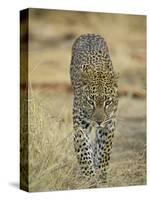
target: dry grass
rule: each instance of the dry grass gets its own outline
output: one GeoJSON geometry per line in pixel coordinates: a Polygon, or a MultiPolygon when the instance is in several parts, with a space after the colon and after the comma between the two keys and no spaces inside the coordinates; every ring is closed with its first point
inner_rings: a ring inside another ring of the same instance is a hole
{"type": "MultiPolygon", "coordinates": [[[[41,91],[41,93],[33,92],[30,94],[29,103],[29,191],[36,191],[59,190],[73,189],[90,188],[91,186],[89,182],[88,182],[80,176],[79,169],[73,147],[72,113],[71,114],[72,106],[72,95],[65,93],[47,92],[45,93],[41,91]]],[[[146,149],[145,145],[146,141],[145,134],[145,104],[143,100],[134,100],[129,97],[120,99],[118,127],[114,141],[112,154],[110,162],[110,167],[108,173],[108,181],[106,185],[101,183],[96,187],[137,185],[146,184],[146,162],[145,154],[146,149]],[[128,118],[129,113],[124,114],[124,106],[126,107],[130,104],[132,108],[131,114],[128,118]],[[138,116],[134,111],[139,112],[138,116]]]]}

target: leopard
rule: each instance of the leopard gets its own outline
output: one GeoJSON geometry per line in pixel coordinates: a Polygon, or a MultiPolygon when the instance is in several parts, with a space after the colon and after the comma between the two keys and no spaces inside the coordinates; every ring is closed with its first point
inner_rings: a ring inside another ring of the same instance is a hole
{"type": "Polygon", "coordinates": [[[75,41],[72,46],[72,51],[70,69],[70,78],[73,91],[73,109],[72,113],[73,117],[73,143],[75,152],[81,173],[83,177],[90,179],[94,177],[99,177],[99,179],[106,183],[107,179],[107,173],[109,166],[114,134],[116,129],[118,104],[119,99],[118,90],[118,84],[119,74],[114,69],[107,44],[103,37],[100,34],[88,33],[79,36],[75,41]],[[91,136],[91,132],[94,126],[94,139],[92,140],[91,136]]]}

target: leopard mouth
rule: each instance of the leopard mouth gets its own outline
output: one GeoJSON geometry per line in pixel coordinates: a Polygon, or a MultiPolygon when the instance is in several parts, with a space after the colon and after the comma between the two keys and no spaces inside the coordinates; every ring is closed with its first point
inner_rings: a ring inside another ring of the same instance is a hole
{"type": "Polygon", "coordinates": [[[107,126],[107,123],[108,125],[111,119],[109,118],[108,118],[102,121],[96,121],[96,125],[104,128],[105,127],[107,126]]]}

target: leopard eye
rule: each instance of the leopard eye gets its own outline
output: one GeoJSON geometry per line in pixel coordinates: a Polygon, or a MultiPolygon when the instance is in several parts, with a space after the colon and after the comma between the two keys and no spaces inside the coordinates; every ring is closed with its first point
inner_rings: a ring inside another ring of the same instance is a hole
{"type": "Polygon", "coordinates": [[[86,68],[86,64],[82,65],[82,70],[85,70],[86,68]]]}
{"type": "Polygon", "coordinates": [[[112,102],[113,101],[108,101],[107,100],[106,105],[110,105],[112,102]]]}

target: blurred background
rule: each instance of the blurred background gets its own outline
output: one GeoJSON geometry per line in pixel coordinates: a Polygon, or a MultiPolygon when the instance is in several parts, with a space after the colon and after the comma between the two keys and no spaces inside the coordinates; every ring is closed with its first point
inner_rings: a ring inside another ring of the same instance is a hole
{"type": "MultiPolygon", "coordinates": [[[[113,146],[112,154],[108,176],[108,183],[98,186],[119,186],[145,184],[146,180],[146,106],[145,98],[146,88],[146,16],[121,14],[101,13],[83,12],[55,10],[29,9],[29,55],[28,59],[29,87],[29,142],[30,152],[29,163],[30,161],[29,182],[31,191],[38,191],[64,189],[88,188],[90,186],[77,176],[76,177],[78,167],[74,153],[72,141],[73,128],[72,127],[72,93],[69,70],[70,66],[72,45],[76,38],[82,34],[91,33],[101,34],[107,42],[114,68],[120,74],[119,85],[119,92],[120,98],[118,112],[118,124],[113,146]]],[[[21,34],[21,49],[24,49],[25,44],[28,33],[25,27],[21,34]]],[[[22,18],[22,30],[26,22],[26,18],[22,18]]],[[[25,88],[21,85],[21,92],[25,88]]]]}
{"type": "MultiPolygon", "coordinates": [[[[76,38],[82,34],[91,33],[101,34],[107,42],[115,69],[120,73],[120,89],[136,90],[142,93],[145,91],[146,46],[146,17],[138,15],[130,15],[102,13],[83,12],[52,10],[30,9],[29,30],[29,67],[32,72],[30,78],[33,84],[39,84],[58,83],[67,85],[70,85],[69,69],[71,57],[71,47],[76,38]]],[[[28,33],[24,32],[23,38],[28,33]]]]}

